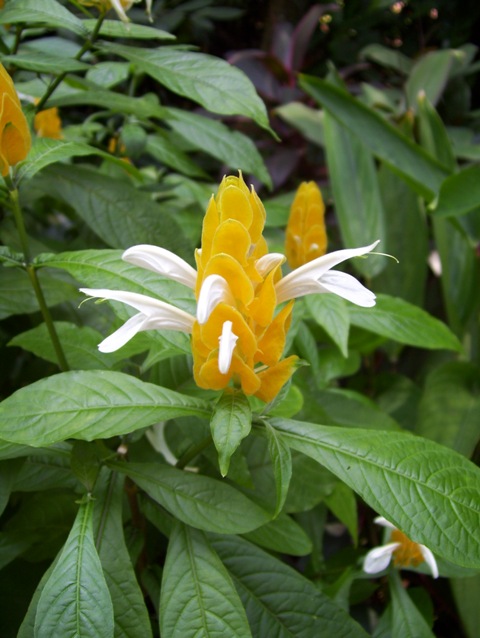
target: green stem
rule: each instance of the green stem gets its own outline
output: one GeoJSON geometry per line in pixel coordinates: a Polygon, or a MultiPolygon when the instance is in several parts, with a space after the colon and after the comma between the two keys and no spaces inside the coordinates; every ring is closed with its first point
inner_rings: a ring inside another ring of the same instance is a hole
{"type": "MultiPolygon", "coordinates": [[[[80,60],[86,52],[92,49],[95,41],[98,37],[102,24],[105,18],[105,12],[101,12],[99,16],[97,22],[90,38],[86,40],[82,47],[75,56],[75,59],[80,60]]],[[[44,105],[56,89],[67,76],[67,72],[63,72],[58,76],[52,82],[43,96],[36,105],[36,113],[43,109],[44,105]]]]}
{"type": "Polygon", "coordinates": [[[9,177],[5,179],[11,189],[9,192],[15,221],[25,259],[25,267],[35,293],[36,298],[54,348],[59,366],[62,371],[67,371],[69,367],[54,325],[36,270],[31,264],[31,255],[23,216],[19,201],[19,194],[17,189],[13,188],[13,184],[9,177]]]}
{"type": "Polygon", "coordinates": [[[210,446],[212,442],[212,438],[208,437],[196,445],[191,446],[180,458],[176,463],[175,467],[179,469],[184,469],[190,461],[200,454],[203,450],[210,446]]]}

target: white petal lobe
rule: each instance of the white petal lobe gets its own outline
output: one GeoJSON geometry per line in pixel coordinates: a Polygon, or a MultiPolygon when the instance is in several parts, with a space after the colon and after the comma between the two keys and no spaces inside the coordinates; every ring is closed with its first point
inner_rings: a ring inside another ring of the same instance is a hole
{"type": "Polygon", "coordinates": [[[122,255],[122,259],[133,264],[152,271],[187,286],[192,289],[195,289],[197,274],[196,270],[180,257],[170,251],[160,247],[152,245],[137,245],[126,250],[122,255]]]}
{"type": "Polygon", "coordinates": [[[233,333],[232,328],[233,325],[231,321],[226,321],[223,325],[221,336],[219,338],[219,348],[218,363],[220,374],[227,374],[230,368],[233,354],[238,338],[238,336],[233,333]]]}
{"type": "Polygon", "coordinates": [[[400,543],[390,543],[370,550],[365,557],[363,566],[363,570],[367,573],[374,574],[381,572],[389,565],[393,553],[400,545],[400,543]]]}
{"type": "Polygon", "coordinates": [[[214,274],[205,278],[201,287],[197,304],[197,319],[200,324],[206,323],[211,313],[219,303],[224,302],[233,305],[234,299],[228,283],[222,276],[214,274]]]}
{"type": "Polygon", "coordinates": [[[431,571],[433,578],[439,578],[439,573],[438,566],[435,558],[433,554],[430,549],[420,543],[419,545],[420,550],[424,559],[431,571]]]}

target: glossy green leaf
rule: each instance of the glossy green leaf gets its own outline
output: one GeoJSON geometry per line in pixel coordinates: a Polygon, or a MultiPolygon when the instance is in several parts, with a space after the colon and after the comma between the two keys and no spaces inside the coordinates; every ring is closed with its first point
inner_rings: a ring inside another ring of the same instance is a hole
{"type": "MultiPolygon", "coordinates": [[[[0,268],[0,320],[12,315],[39,312],[39,306],[29,277],[24,270],[12,268],[0,268]]],[[[38,276],[46,302],[49,307],[54,306],[59,303],[77,297],[78,293],[77,289],[57,274],[46,272],[40,272],[38,276]]]]}
{"type": "Polygon", "coordinates": [[[445,324],[432,316],[422,309],[401,299],[384,295],[378,295],[375,307],[366,309],[358,306],[349,305],[351,324],[404,344],[429,349],[446,349],[459,351],[461,346],[456,337],[445,324]]]}
{"type": "Polygon", "coordinates": [[[268,424],[266,424],[266,429],[268,440],[268,448],[273,468],[276,492],[276,504],[274,514],[275,517],[279,515],[284,506],[290,484],[292,473],[292,461],[290,449],[277,434],[273,428],[268,424]]]}
{"type": "Polygon", "coordinates": [[[152,95],[147,95],[143,97],[133,97],[116,92],[94,88],[90,85],[86,85],[83,90],[78,90],[75,92],[69,92],[64,95],[58,95],[54,94],[48,102],[48,106],[67,107],[67,106],[88,105],[100,107],[114,113],[127,114],[132,114],[140,118],[148,118],[153,117],[161,119],[165,118],[165,111],[159,104],[157,98],[151,99],[152,95]]]}
{"type": "Polygon", "coordinates": [[[146,151],[159,162],[179,172],[192,177],[205,177],[204,171],[182,151],[178,148],[174,141],[170,140],[167,134],[162,132],[147,137],[146,151]]]}
{"type": "MultiPolygon", "coordinates": [[[[103,354],[99,352],[97,347],[103,336],[97,331],[87,326],[81,327],[69,322],[54,322],[54,326],[65,353],[69,369],[110,369],[124,356],[120,353],[103,354]]],[[[58,360],[45,323],[15,336],[7,345],[12,346],[18,346],[46,360],[56,364],[58,360]]]]}
{"type": "Polygon", "coordinates": [[[456,58],[461,59],[464,55],[461,51],[453,50],[440,50],[438,51],[432,51],[421,57],[414,65],[405,85],[405,89],[409,107],[415,109],[417,102],[417,97],[420,92],[424,92],[430,102],[434,105],[436,105],[444,91],[449,78],[455,66],[456,58]]]}
{"type": "Polygon", "coordinates": [[[90,498],[86,503],[81,505],[73,527],[55,567],[40,596],[35,621],[35,638],[49,638],[60,634],[66,638],[73,638],[84,635],[99,638],[113,638],[114,632],[112,603],[94,541],[92,523],[93,502],[90,498]]]}
{"type": "MultiPolygon", "coordinates": [[[[133,23],[125,24],[117,20],[103,20],[100,30],[100,36],[112,37],[116,37],[124,39],[161,40],[172,40],[176,39],[174,35],[163,30],[144,25],[133,23]]],[[[83,26],[92,34],[97,24],[97,20],[87,19],[82,21],[83,26]]]]}
{"type": "Polygon", "coordinates": [[[256,93],[253,85],[243,72],[223,60],[205,54],[174,48],[145,49],[109,44],[108,50],[125,58],[136,65],[139,71],[146,73],[173,92],[193,100],[211,112],[227,115],[243,115],[251,118],[264,128],[269,128],[268,118],[265,106],[256,93]]]}
{"type": "Polygon", "coordinates": [[[82,22],[56,0],[17,0],[14,2],[7,2],[5,6],[0,12],[0,24],[15,24],[24,22],[28,24],[44,24],[51,27],[56,27],[69,30],[81,36],[85,36],[87,32],[82,22]]]}
{"type": "Polygon", "coordinates": [[[463,566],[480,567],[480,540],[476,531],[480,523],[480,470],[458,453],[423,438],[400,432],[388,432],[368,430],[354,430],[283,419],[275,419],[270,422],[280,432],[291,447],[311,457],[335,474],[355,491],[375,510],[417,542],[422,543],[448,560],[463,566]]]}
{"type": "Polygon", "coordinates": [[[131,558],[126,545],[124,534],[122,512],[124,477],[106,470],[102,471],[94,493],[95,499],[93,521],[96,545],[113,605],[115,627],[114,632],[115,638],[151,638],[152,632],[150,621],[143,595],[137,580],[131,558]]]}
{"type": "Polygon", "coordinates": [[[243,392],[227,389],[214,406],[210,423],[210,427],[213,440],[218,453],[219,466],[222,476],[226,476],[228,472],[231,457],[238,447],[243,439],[248,435],[251,429],[252,416],[249,402],[243,392]]]}
{"type": "Polygon", "coordinates": [[[88,69],[90,65],[72,58],[45,54],[39,55],[37,52],[24,49],[19,51],[14,55],[6,56],[2,57],[2,64],[14,64],[16,67],[40,73],[51,73],[57,75],[66,72],[73,72],[84,71],[88,69]]]}
{"type": "Polygon", "coordinates": [[[55,196],[72,207],[91,229],[108,245],[115,248],[126,248],[132,245],[147,243],[159,245],[167,245],[169,249],[178,254],[190,253],[189,245],[179,224],[167,207],[155,203],[149,195],[136,189],[127,181],[109,177],[91,168],[77,166],[59,165],[45,169],[38,186],[50,195],[55,196]]]}
{"type": "Polygon", "coordinates": [[[480,208],[480,165],[473,164],[448,177],[443,183],[441,187],[439,196],[435,206],[432,211],[435,217],[453,217],[462,215],[480,208]]]}
{"type": "Polygon", "coordinates": [[[278,638],[312,638],[312,636],[334,636],[338,638],[366,638],[367,634],[353,619],[310,581],[284,563],[246,541],[239,538],[226,536],[214,536],[211,541],[214,548],[226,566],[232,577],[246,609],[250,626],[255,628],[264,636],[274,636],[278,638]]]}
{"type": "Polygon", "coordinates": [[[358,136],[361,140],[376,156],[387,164],[404,179],[423,197],[430,199],[437,193],[447,173],[444,168],[419,146],[403,135],[376,112],[361,103],[345,91],[323,80],[306,76],[302,76],[300,83],[303,89],[315,99],[352,133],[358,136]]]}
{"type": "Polygon", "coordinates": [[[301,526],[292,518],[286,514],[282,513],[272,521],[253,531],[243,535],[243,537],[257,545],[272,551],[282,554],[293,556],[305,556],[311,553],[312,549],[312,541],[301,526]]]}
{"type": "MultiPolygon", "coordinates": [[[[325,146],[336,215],[339,222],[344,246],[358,246],[367,245],[378,239],[383,240],[385,233],[385,219],[374,158],[368,147],[344,125],[336,120],[335,115],[326,110],[324,117],[324,126],[325,146]]],[[[369,278],[379,273],[387,265],[383,259],[367,258],[352,261],[353,265],[360,273],[369,278]]]]}
{"type": "Polygon", "coordinates": [[[435,368],[426,378],[423,394],[419,404],[417,425],[415,431],[419,434],[451,448],[468,457],[472,454],[480,438],[480,394],[478,384],[480,373],[479,368],[468,362],[449,362],[435,368]]]}
{"type": "MultiPolygon", "coordinates": [[[[449,172],[455,171],[456,165],[454,151],[445,126],[439,114],[429,100],[424,91],[420,91],[417,100],[418,107],[417,112],[417,118],[420,141],[421,145],[434,157],[445,166],[449,172]]],[[[444,186],[442,185],[440,192],[444,186]]]]}
{"type": "Polygon", "coordinates": [[[251,173],[271,189],[272,183],[271,178],[260,154],[252,140],[238,131],[232,130],[221,122],[195,113],[169,107],[168,111],[169,117],[167,123],[174,131],[194,147],[210,155],[219,161],[224,163],[235,171],[241,170],[245,173],[251,173]]]}
{"type": "Polygon", "coordinates": [[[311,316],[325,331],[337,346],[344,357],[348,357],[348,340],[350,324],[350,315],[345,301],[337,295],[327,293],[319,295],[309,295],[305,297],[306,304],[311,316]]]}
{"type": "Polygon", "coordinates": [[[177,523],[170,537],[162,580],[160,607],[160,634],[173,638],[252,638],[244,608],[226,569],[202,532],[177,523]]]}
{"type": "Polygon", "coordinates": [[[399,574],[394,571],[390,574],[389,581],[390,589],[392,600],[392,621],[391,634],[392,638],[435,638],[425,619],[408,594],[401,581],[399,574]]]}
{"type": "Polygon", "coordinates": [[[140,429],[159,421],[184,415],[210,417],[210,409],[206,402],[148,383],[143,382],[129,375],[111,371],[78,371],[63,373],[45,378],[22,388],[0,403],[0,418],[4,424],[1,429],[2,439],[16,443],[24,443],[38,447],[71,438],[86,440],[116,436],[140,429]]]}
{"type": "Polygon", "coordinates": [[[398,50],[375,43],[376,44],[370,44],[363,48],[360,53],[360,58],[370,60],[384,67],[393,69],[405,75],[410,73],[412,66],[412,60],[398,50]]]}
{"type": "Polygon", "coordinates": [[[12,459],[21,457],[29,455],[34,448],[28,446],[12,444],[12,443],[0,440],[0,460],[12,459]]]}
{"type": "Polygon", "coordinates": [[[204,476],[157,463],[111,463],[111,467],[127,475],[153,499],[182,522],[199,529],[228,534],[245,533],[265,524],[270,517],[267,512],[227,483],[204,476]]]}
{"type": "Polygon", "coordinates": [[[293,101],[275,108],[275,113],[300,132],[305,138],[318,146],[324,147],[323,121],[324,121],[323,113],[317,109],[314,109],[300,102],[293,101]]]}

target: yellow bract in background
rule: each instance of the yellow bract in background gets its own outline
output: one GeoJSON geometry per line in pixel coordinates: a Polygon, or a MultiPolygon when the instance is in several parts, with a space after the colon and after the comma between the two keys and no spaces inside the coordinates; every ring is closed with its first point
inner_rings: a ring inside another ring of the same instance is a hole
{"type": "Polygon", "coordinates": [[[0,98],[1,102],[0,111],[0,171],[3,177],[7,175],[10,167],[25,159],[31,147],[31,137],[27,121],[23,113],[18,96],[11,78],[3,66],[0,63],[0,98]]]}
{"type": "Polygon", "coordinates": [[[311,181],[302,183],[299,187],[291,207],[289,220],[286,231],[286,244],[285,249],[288,262],[293,270],[325,254],[327,247],[327,238],[324,219],[325,208],[321,192],[315,182],[311,181]]]}

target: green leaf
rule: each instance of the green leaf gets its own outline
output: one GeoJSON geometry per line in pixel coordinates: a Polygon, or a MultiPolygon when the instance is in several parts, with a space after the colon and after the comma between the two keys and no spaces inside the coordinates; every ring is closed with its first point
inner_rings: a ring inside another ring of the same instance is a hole
{"type": "Polygon", "coordinates": [[[38,186],[50,195],[56,196],[69,205],[106,244],[112,247],[121,248],[144,243],[154,243],[158,245],[166,245],[169,249],[178,254],[190,253],[190,248],[181,227],[168,208],[153,202],[150,195],[136,189],[127,181],[106,176],[91,168],[78,166],[58,165],[44,171],[38,186]]]}
{"type": "Polygon", "coordinates": [[[32,452],[33,448],[26,446],[13,444],[2,440],[0,440],[0,460],[12,459],[17,458],[24,456],[28,456],[32,452]]]}
{"type": "Polygon", "coordinates": [[[111,44],[103,44],[106,49],[127,59],[136,65],[139,71],[146,73],[173,92],[193,100],[211,112],[226,115],[243,115],[251,118],[264,128],[269,129],[268,117],[264,103],[257,95],[253,85],[243,72],[223,60],[205,54],[174,48],[145,49],[111,44]]]}
{"type": "Polygon", "coordinates": [[[353,619],[310,581],[284,563],[246,541],[236,537],[214,536],[211,540],[212,545],[230,572],[247,612],[250,627],[261,628],[261,635],[279,638],[311,638],[315,636],[334,636],[338,638],[367,638],[367,634],[353,619]],[[259,578],[260,573],[265,577],[259,578]]]}
{"type": "Polygon", "coordinates": [[[405,433],[347,429],[283,419],[275,419],[270,422],[282,434],[289,446],[311,457],[335,474],[355,491],[376,511],[417,542],[424,544],[448,560],[463,566],[480,567],[480,540],[477,533],[480,522],[480,470],[458,453],[423,438],[405,433]]]}
{"type": "Polygon", "coordinates": [[[35,638],[49,638],[60,634],[66,638],[73,638],[84,635],[99,638],[113,638],[114,632],[112,603],[94,542],[92,524],[93,501],[89,498],[80,508],[74,524],[57,564],[54,569],[40,596],[35,622],[35,638]]]}
{"type": "Polygon", "coordinates": [[[461,345],[455,336],[444,323],[433,317],[420,308],[401,299],[384,295],[378,295],[376,306],[367,309],[351,305],[349,307],[351,324],[364,329],[394,340],[400,343],[427,349],[445,349],[457,351],[461,351],[461,345]]]}
{"type": "Polygon", "coordinates": [[[433,208],[432,212],[437,218],[446,217],[454,217],[463,215],[471,211],[479,209],[480,205],[480,165],[474,164],[446,178],[441,187],[439,196],[433,208]]]}
{"type": "Polygon", "coordinates": [[[420,141],[421,145],[434,157],[450,172],[454,171],[456,167],[456,163],[454,151],[444,124],[440,116],[423,91],[420,92],[417,98],[418,108],[417,116],[420,141]]]}
{"type": "MultiPolygon", "coordinates": [[[[125,24],[117,20],[104,20],[101,25],[100,36],[115,37],[126,39],[141,39],[174,40],[177,38],[174,35],[166,31],[132,22],[125,24]]],[[[91,34],[96,27],[98,20],[87,19],[82,21],[83,25],[91,34]]]]}
{"type": "Polygon", "coordinates": [[[201,115],[169,107],[168,114],[173,117],[167,120],[168,125],[190,144],[211,156],[235,170],[241,170],[245,173],[251,173],[271,189],[272,185],[271,178],[260,154],[252,140],[240,132],[232,130],[221,122],[201,115]]]}
{"type": "MultiPolygon", "coordinates": [[[[356,246],[367,245],[378,239],[383,240],[385,232],[385,219],[378,181],[374,158],[368,147],[344,125],[336,120],[334,116],[327,110],[324,116],[324,129],[326,154],[336,213],[339,222],[344,246],[356,246]]],[[[379,273],[387,265],[384,259],[354,260],[353,265],[360,273],[369,278],[379,273]]]]}
{"type": "Polygon", "coordinates": [[[8,503],[12,489],[15,483],[18,474],[23,464],[23,459],[14,458],[9,460],[3,460],[0,464],[0,517],[8,503]]]}
{"type": "MultiPolygon", "coordinates": [[[[105,354],[99,352],[97,347],[103,336],[97,331],[87,326],[80,327],[72,323],[64,322],[54,322],[55,329],[65,352],[68,365],[70,369],[110,369],[125,355],[117,353],[105,354]]],[[[8,345],[20,347],[46,360],[56,364],[58,360],[46,324],[42,323],[38,326],[20,334],[11,339],[8,345]]]]}
{"type": "Polygon", "coordinates": [[[454,67],[465,54],[457,50],[442,50],[430,52],[420,58],[414,65],[405,85],[405,89],[409,108],[416,109],[418,94],[424,92],[428,100],[434,105],[436,105],[445,89],[446,85],[454,67]]]}
{"type": "Polygon", "coordinates": [[[305,297],[306,304],[311,316],[325,331],[337,346],[344,357],[348,357],[348,340],[350,324],[350,315],[345,301],[337,295],[328,293],[320,295],[309,295],[305,297]]]}
{"type": "Polygon", "coordinates": [[[7,2],[5,6],[0,12],[0,24],[9,24],[26,23],[30,25],[35,24],[44,24],[50,27],[57,27],[62,29],[66,29],[81,36],[86,36],[87,33],[82,21],[77,18],[69,11],[55,0],[17,0],[14,2],[7,2]]]}
{"type": "MultiPolygon", "coordinates": [[[[23,270],[12,268],[0,268],[0,319],[13,315],[39,312],[38,302],[33,290],[32,284],[27,273],[23,270]]],[[[78,290],[56,274],[41,272],[38,276],[47,305],[50,307],[67,300],[78,297],[78,290]]]]}
{"type": "Polygon", "coordinates": [[[250,405],[246,396],[241,392],[230,389],[226,389],[215,405],[210,423],[210,427],[213,440],[218,453],[219,465],[222,476],[226,476],[228,472],[231,457],[238,447],[243,439],[248,435],[251,429],[251,421],[252,417],[250,405]]]}
{"type": "Polygon", "coordinates": [[[12,64],[16,67],[40,73],[51,73],[57,75],[67,72],[75,72],[88,70],[90,68],[88,64],[79,61],[73,58],[63,57],[43,53],[39,55],[38,51],[33,51],[25,49],[21,50],[14,55],[9,55],[2,57],[2,64],[12,64]]]}
{"type": "Polygon", "coordinates": [[[374,111],[355,99],[347,92],[323,80],[302,75],[300,82],[301,87],[310,95],[321,103],[327,111],[349,130],[360,138],[363,143],[372,151],[374,155],[381,159],[395,172],[408,182],[419,194],[428,199],[432,199],[439,189],[442,182],[447,175],[445,169],[420,147],[403,135],[394,127],[374,111]]]}
{"type": "Polygon", "coordinates": [[[245,533],[265,524],[270,517],[268,513],[228,484],[208,477],[156,463],[119,463],[109,462],[112,468],[127,475],[153,499],[182,522],[199,529],[228,534],[245,533]]]}
{"type": "Polygon", "coordinates": [[[404,75],[409,74],[412,67],[412,60],[403,54],[398,50],[378,44],[370,44],[363,48],[360,53],[360,58],[370,60],[384,67],[393,69],[404,75]]]}
{"type": "Polygon", "coordinates": [[[479,369],[471,363],[458,361],[446,363],[434,369],[426,378],[424,390],[419,406],[416,433],[449,447],[468,457],[472,454],[480,438],[480,389],[478,381],[480,377],[479,369]]]}
{"type": "Polygon", "coordinates": [[[280,514],[277,518],[253,531],[243,535],[243,537],[257,545],[278,553],[293,556],[305,556],[311,553],[312,549],[312,542],[302,527],[292,518],[286,514],[280,514]]]}
{"type": "Polygon", "coordinates": [[[352,489],[342,482],[338,482],[335,486],[332,493],[325,497],[325,503],[338,520],[342,522],[347,528],[353,540],[355,547],[358,543],[358,520],[357,505],[355,495],[352,489]]]}
{"type": "Polygon", "coordinates": [[[193,161],[189,157],[189,156],[178,148],[174,141],[170,140],[167,134],[163,132],[155,134],[147,137],[146,151],[158,161],[169,167],[186,175],[193,177],[200,177],[204,178],[206,175],[202,169],[193,161]]]}
{"type": "Polygon", "coordinates": [[[466,633],[467,638],[476,638],[480,624],[480,607],[478,603],[480,596],[480,573],[472,578],[454,578],[450,580],[453,596],[462,621],[462,625],[466,633]]]}
{"type": "Polygon", "coordinates": [[[276,492],[276,504],[274,513],[274,517],[277,517],[283,508],[286,500],[292,474],[292,461],[290,449],[278,435],[274,429],[267,423],[266,426],[266,431],[268,439],[268,448],[273,468],[276,492]]]}
{"type": "Polygon", "coordinates": [[[60,555],[57,555],[55,559],[44,573],[37,586],[31,600],[26,614],[18,631],[17,638],[34,638],[35,634],[35,620],[38,603],[41,594],[43,590],[58,562],[60,555]]]}
{"type": "Polygon", "coordinates": [[[324,147],[323,121],[324,122],[323,113],[317,109],[314,109],[300,102],[295,101],[280,106],[275,109],[275,113],[293,127],[297,129],[306,139],[318,146],[324,147]]]}
{"type": "Polygon", "coordinates": [[[115,638],[151,638],[152,631],[142,592],[137,581],[132,561],[125,542],[123,526],[122,509],[124,490],[124,477],[104,469],[101,474],[97,483],[94,494],[95,498],[93,520],[95,538],[99,556],[112,601],[114,613],[115,630],[114,634],[115,638]]]}
{"type": "Polygon", "coordinates": [[[170,537],[163,574],[160,605],[160,634],[173,638],[252,638],[245,612],[228,572],[202,532],[177,523],[170,537]]]}
{"type": "Polygon", "coordinates": [[[40,447],[70,438],[86,440],[116,436],[141,429],[158,421],[189,415],[210,417],[210,409],[206,402],[148,383],[143,382],[129,375],[111,371],[75,371],[54,375],[22,388],[0,403],[0,418],[4,424],[1,435],[4,440],[40,447]]]}
{"type": "Polygon", "coordinates": [[[392,601],[392,623],[391,634],[392,638],[435,638],[426,621],[416,606],[403,586],[399,575],[396,571],[392,571],[389,578],[389,582],[392,601]]]}

